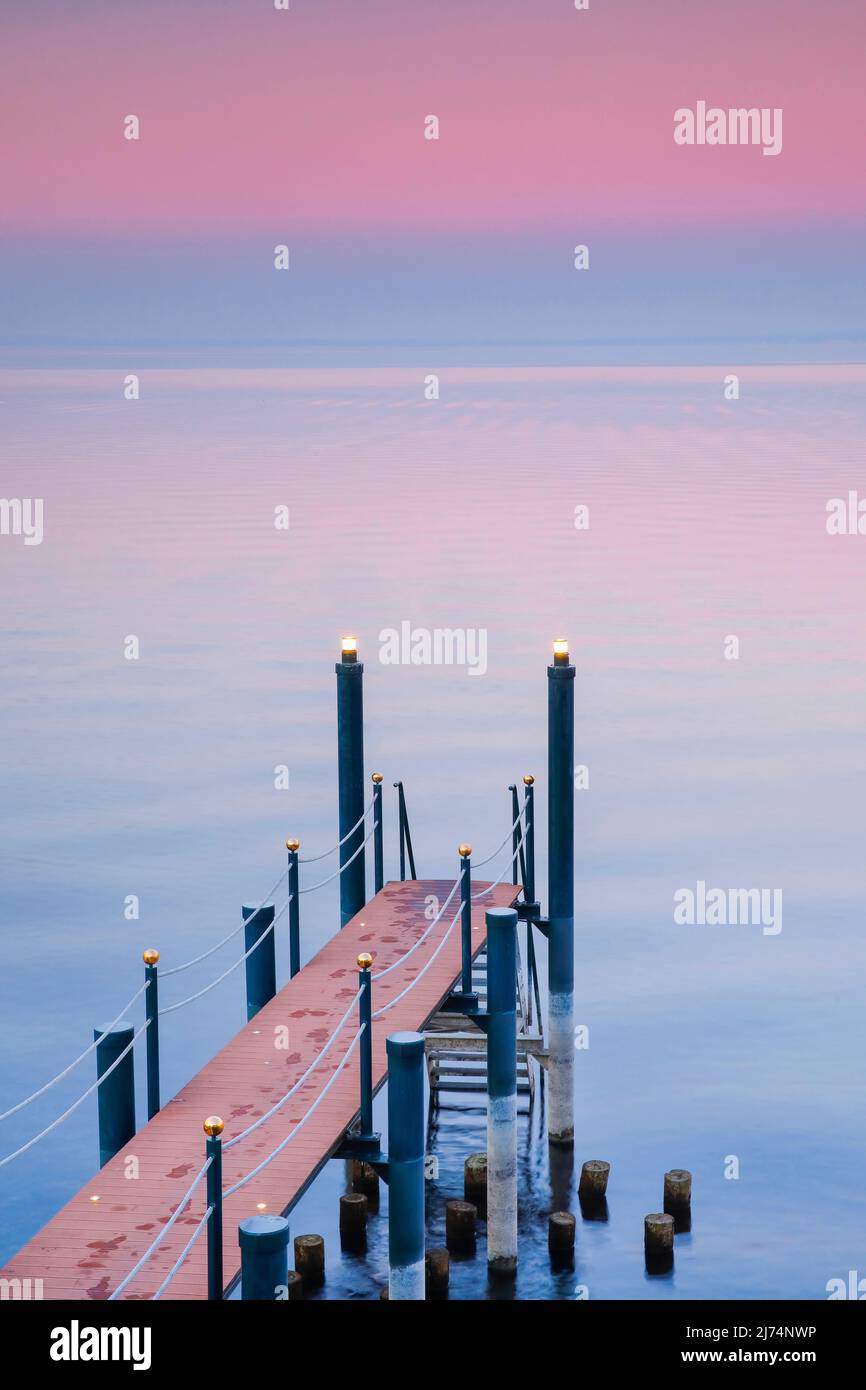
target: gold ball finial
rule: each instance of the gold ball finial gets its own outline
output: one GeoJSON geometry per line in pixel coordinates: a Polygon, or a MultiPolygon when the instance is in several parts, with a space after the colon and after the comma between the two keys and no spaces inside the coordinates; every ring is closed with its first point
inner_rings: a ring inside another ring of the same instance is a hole
{"type": "Polygon", "coordinates": [[[213,1137],[220,1135],[224,1129],[224,1123],[221,1117],[215,1115],[211,1115],[206,1118],[203,1124],[204,1131],[208,1136],[213,1137]]]}
{"type": "Polygon", "coordinates": [[[526,786],[530,786],[534,784],[535,777],[531,774],[527,774],[523,776],[523,781],[526,786]]]}
{"type": "Polygon", "coordinates": [[[286,847],[289,852],[297,852],[300,847],[300,843],[299,839],[294,837],[286,840],[286,847]]]}
{"type": "Polygon", "coordinates": [[[382,783],[384,779],[383,774],[375,771],[372,775],[372,782],[377,785],[382,783]]]}
{"type": "Polygon", "coordinates": [[[471,845],[463,843],[458,846],[458,853],[462,858],[466,858],[470,856],[472,851],[471,845]]]}
{"type": "Polygon", "coordinates": [[[371,954],[366,952],[363,952],[357,955],[357,964],[360,969],[365,971],[370,969],[373,962],[373,958],[371,954]]]}
{"type": "Polygon", "coordinates": [[[142,957],[145,964],[151,966],[156,964],[159,959],[159,952],[154,948],[148,948],[143,952],[142,957]]]}

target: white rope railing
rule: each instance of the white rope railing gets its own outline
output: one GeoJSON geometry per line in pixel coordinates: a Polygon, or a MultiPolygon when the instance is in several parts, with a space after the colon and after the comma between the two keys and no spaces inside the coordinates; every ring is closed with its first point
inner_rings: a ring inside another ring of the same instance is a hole
{"type": "Polygon", "coordinates": [[[385,977],[398,967],[420,947],[443,916],[455,893],[460,885],[461,879],[459,876],[455,881],[446,899],[437,913],[423,933],[413,945],[394,962],[389,966],[382,970],[373,974],[372,978],[374,982],[385,977]]]}
{"type": "Polygon", "coordinates": [[[342,846],[355,832],[364,821],[372,809],[374,804],[374,798],[371,799],[360,818],[350,830],[332,847],[319,855],[299,858],[298,863],[305,864],[318,862],[329,856],[342,846]]]}
{"type": "Polygon", "coordinates": [[[366,1025],[366,1023],[359,1028],[337,1068],[307,1112],[291,1131],[269,1155],[248,1174],[225,1191],[224,1198],[232,1195],[254,1179],[279,1154],[306,1123],[322,1102],[342,1072],[366,1025]]]}
{"type": "Polygon", "coordinates": [[[51,1080],[29,1096],[8,1109],[0,1115],[0,1122],[16,1113],[45,1093],[66,1076],[97,1047],[102,1038],[120,1021],[131,1007],[150,985],[148,980],[139,988],[116,1017],[73,1062],[51,1080]]]}
{"type": "Polygon", "coordinates": [[[251,1124],[239,1134],[224,1142],[222,1146],[225,1151],[242,1141],[264,1124],[281,1109],[284,1104],[296,1094],[328,1051],[344,1026],[360,998],[361,990],[359,989],[351,1001],[346,1011],[330,1037],[304,1073],[288,1092],[265,1113],[251,1124]]]}
{"type": "Polygon", "coordinates": [[[473,861],[472,866],[474,870],[484,866],[497,856],[505,846],[514,833],[519,823],[524,816],[527,809],[527,804],[524,800],[524,804],[506,836],[496,849],[484,859],[479,861],[473,861]]]}
{"type": "Polygon", "coordinates": [[[192,995],[176,1003],[167,1006],[159,1010],[160,1017],[171,1013],[202,997],[228,977],[235,970],[253,953],[269,933],[274,930],[275,926],[287,909],[293,899],[289,898],[275,915],[273,920],[265,929],[250,949],[211,983],[192,995]]]}
{"type": "Polygon", "coordinates": [[[61,1115],[42,1131],[19,1148],[0,1160],[0,1169],[4,1166],[27,1151],[56,1128],[70,1115],[104,1082],[131,1050],[137,1040],[149,1026],[150,1020],[147,1020],[134,1034],[131,1040],[118,1056],[98,1079],[61,1115]]]}
{"type": "Polygon", "coordinates": [[[208,1206],[192,1235],[174,1265],[153,1296],[152,1301],[158,1301],[174,1277],[189,1254],[198,1238],[214,1211],[214,1206],[208,1206]]]}
{"type": "Polygon", "coordinates": [[[157,1236],[132,1269],[109,1296],[108,1301],[115,1301],[136,1276],[175,1224],[190,1201],[196,1189],[214,1160],[209,1156],[204,1163],[187,1191],[181,1199],[172,1215],[157,1236]]]}
{"type": "Polygon", "coordinates": [[[357,857],[361,852],[378,826],[379,822],[374,820],[373,825],[365,838],[347,861],[337,870],[327,878],[315,884],[308,887],[299,889],[299,894],[305,894],[315,891],[329,883],[342,874],[357,857]]]}
{"type": "Polygon", "coordinates": [[[441,941],[424,966],[404,990],[380,1008],[372,1013],[372,1019],[377,1019],[409,993],[429,969],[447,942],[462,912],[462,903],[441,941]]]}
{"type": "Polygon", "coordinates": [[[167,970],[160,969],[160,980],[184,971],[206,959],[220,949],[238,934],[271,900],[287,875],[289,869],[285,869],[281,874],[268,895],[261,901],[248,918],[235,927],[220,941],[198,956],[180,965],[167,970]]]}
{"type": "Polygon", "coordinates": [[[511,857],[506,863],[498,878],[486,888],[471,896],[473,901],[485,896],[501,883],[506,873],[508,873],[518,856],[523,846],[523,841],[521,840],[511,857]]]}

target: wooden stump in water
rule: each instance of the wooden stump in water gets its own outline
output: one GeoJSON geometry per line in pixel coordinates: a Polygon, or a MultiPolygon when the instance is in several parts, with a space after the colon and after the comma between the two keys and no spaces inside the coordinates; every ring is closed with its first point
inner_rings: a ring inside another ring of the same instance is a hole
{"type": "Polygon", "coordinates": [[[313,1234],[297,1236],[294,1241],[295,1266],[302,1279],[304,1290],[320,1287],[325,1281],[325,1245],[323,1236],[313,1234]]]}
{"type": "Polygon", "coordinates": [[[449,1251],[466,1253],[474,1251],[476,1244],[476,1232],[477,1210],[474,1204],[454,1199],[446,1202],[446,1244],[449,1251]]]}

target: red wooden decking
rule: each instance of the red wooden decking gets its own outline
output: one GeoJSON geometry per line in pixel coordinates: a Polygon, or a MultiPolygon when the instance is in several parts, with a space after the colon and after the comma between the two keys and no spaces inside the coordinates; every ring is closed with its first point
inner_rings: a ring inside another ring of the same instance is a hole
{"type": "MultiPolygon", "coordinates": [[[[8,1263],[1,1276],[42,1279],[45,1299],[106,1299],[164,1226],[204,1161],[203,1119],[214,1112],[225,1120],[225,1142],[273,1105],[298,1080],[332,1032],[357,990],[357,953],[374,953],[374,973],[396,961],[430,924],[423,914],[429,894],[444,902],[450,882],[419,880],[390,883],[341,931],[8,1263]],[[276,1048],[276,1030],[288,1027],[288,1050],[276,1048]],[[129,1155],[138,1159],[138,1179],[124,1176],[129,1155]]],[[[269,1213],[285,1213],[331,1156],[359,1107],[358,1046],[313,1117],[262,1173],[224,1203],[224,1255],[226,1284],[239,1269],[237,1223],[265,1204],[269,1213]]],[[[329,1052],[291,1101],[253,1134],[224,1154],[224,1190],[254,1168],[305,1114],[337,1068],[358,1026],[354,1012],[329,1052]]],[[[419,984],[374,1024],[373,1067],[375,1088],[386,1079],[386,1034],[424,1027],[460,975],[460,922],[419,984]]],[[[206,1208],[203,1180],[189,1206],[122,1297],[149,1300],[179,1255],[206,1208]]],[[[409,960],[373,987],[373,1010],[400,993],[427,963],[450,924],[460,900],[455,896],[436,928],[409,960]]],[[[206,1235],[204,1231],[163,1297],[206,1298],[206,1235]]],[[[483,945],[485,908],[513,904],[518,890],[503,883],[473,906],[473,953],[483,945]]],[[[472,882],[474,892],[488,885],[472,882]]]]}

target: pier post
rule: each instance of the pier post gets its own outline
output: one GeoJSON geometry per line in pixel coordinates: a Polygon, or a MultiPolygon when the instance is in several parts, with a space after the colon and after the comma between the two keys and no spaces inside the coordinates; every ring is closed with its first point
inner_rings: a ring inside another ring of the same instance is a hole
{"type": "Polygon", "coordinates": [[[389,1299],[405,1301],[423,1301],[425,1297],[424,1150],[425,1138],[424,1087],[424,1038],[420,1033],[400,1032],[387,1037],[388,1083],[389,1281],[389,1299]]]}
{"type": "Polygon", "coordinates": [[[373,805],[372,812],[375,829],[373,837],[374,851],[374,893],[380,892],[384,885],[384,849],[383,826],[383,797],[382,793],[383,773],[372,773],[373,789],[373,805]]]}
{"type": "Polygon", "coordinates": [[[296,838],[291,838],[286,841],[286,847],[288,851],[289,937],[290,977],[293,978],[300,970],[299,884],[298,855],[300,841],[296,838]]]}
{"type": "Polygon", "coordinates": [[[372,1022],[372,955],[364,951],[357,956],[360,992],[359,1005],[359,1023],[362,1029],[359,1045],[360,1107],[360,1132],[351,1136],[354,1140],[378,1149],[380,1135],[373,1131],[373,1070],[372,1055],[373,1045],[372,1022]]]}
{"type": "MultiPolygon", "coordinates": [[[[100,1166],[104,1166],[135,1134],[134,1049],[130,1050],[98,1088],[98,1121],[100,1166]]],[[[95,1027],[97,1077],[103,1077],[135,1037],[133,1024],[120,1023],[109,1029],[95,1027]]]]}
{"type": "Polygon", "coordinates": [[[517,911],[512,908],[493,908],[486,911],[488,946],[487,1061],[488,1087],[487,1127],[487,1202],[488,1266],[491,1274],[514,1275],[517,1265],[516,1075],[517,1043],[516,999],[517,945],[517,911]]]}
{"type": "Polygon", "coordinates": [[[241,1251],[241,1301],[272,1301],[281,1296],[280,1291],[288,1288],[288,1245],[290,1232],[289,1223],[285,1217],[274,1215],[259,1215],[240,1221],[238,1229],[238,1240],[241,1251]]]}
{"type": "Polygon", "coordinates": [[[534,796],[534,775],[528,774],[523,777],[525,792],[525,800],[526,812],[524,819],[525,835],[525,853],[526,881],[524,885],[524,898],[527,903],[535,904],[535,819],[534,796]]]}
{"type": "Polygon", "coordinates": [[[518,852],[521,847],[521,827],[519,821],[520,806],[517,786],[513,784],[509,788],[512,794],[512,822],[514,826],[512,834],[512,862],[511,866],[512,876],[512,884],[517,885],[520,881],[520,864],[521,856],[518,852]]]}
{"type": "Polygon", "coordinates": [[[574,1030],[573,1019],[574,951],[574,710],[575,667],[570,662],[567,641],[559,638],[554,644],[554,663],[548,667],[548,888],[549,1081],[548,1136],[551,1143],[572,1146],[574,1142],[574,1030]]]}
{"type": "Polygon", "coordinates": [[[159,1042],[158,969],[159,951],[149,948],[143,952],[147,988],[145,992],[145,1012],[148,1025],[146,1035],[147,1108],[148,1120],[152,1119],[160,1110],[159,1042]]]}
{"type": "Polygon", "coordinates": [[[252,949],[261,936],[274,921],[275,908],[271,905],[255,909],[244,905],[242,912],[245,924],[244,931],[245,952],[250,952],[245,961],[247,1012],[248,1022],[276,994],[276,971],[274,931],[269,931],[256,949],[252,949]]]}
{"type": "Polygon", "coordinates": [[[223,1232],[222,1209],[222,1142],[221,1137],[225,1124],[219,1116],[213,1115],[206,1118],[202,1126],[206,1135],[206,1157],[211,1160],[206,1176],[207,1206],[213,1208],[207,1224],[207,1254],[208,1300],[223,1300],[223,1232]]]}
{"type": "MultiPolygon", "coordinates": [[[[353,637],[342,638],[341,661],[336,664],[337,686],[339,824],[340,852],[340,866],[346,865],[363,843],[365,835],[363,822],[351,835],[352,829],[361,818],[364,810],[363,687],[363,664],[357,660],[357,643],[353,637]]],[[[341,928],[363,907],[366,897],[365,874],[365,853],[363,848],[340,876],[341,928]]]]}
{"type": "Polygon", "coordinates": [[[462,961],[461,984],[461,992],[466,996],[472,996],[472,962],[471,919],[472,915],[471,896],[471,845],[463,843],[457,850],[460,857],[461,926],[461,957],[462,961]]]}

